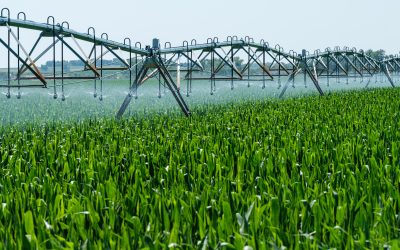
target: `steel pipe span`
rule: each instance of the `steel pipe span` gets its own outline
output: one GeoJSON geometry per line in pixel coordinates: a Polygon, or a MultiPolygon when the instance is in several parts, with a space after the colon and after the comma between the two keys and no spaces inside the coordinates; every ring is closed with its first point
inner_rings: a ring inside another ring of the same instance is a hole
{"type": "Polygon", "coordinates": [[[385,58],[373,58],[362,50],[345,47],[328,48],[323,51],[317,50],[312,53],[304,50],[299,53],[292,50],[286,51],[279,45],[271,46],[263,40],[256,42],[251,37],[239,38],[231,35],[222,41],[215,37],[207,39],[206,43],[199,43],[195,40],[184,41],[181,46],[172,47],[168,42],[161,46],[159,39],[153,39],[152,45],[143,47],[140,42],[134,42],[128,37],[122,42],[109,41],[107,33],[96,34],[96,30],[91,27],[85,32],[78,32],[70,28],[68,22],[56,23],[54,17],[50,16],[45,24],[28,20],[25,13],[19,12],[16,18],[11,18],[9,9],[5,8],[1,10],[0,21],[0,47],[6,54],[0,63],[6,64],[6,75],[1,82],[0,86],[7,89],[6,97],[11,98],[10,89],[18,89],[18,98],[21,98],[21,88],[44,87],[54,90],[53,97],[59,98],[59,90],[61,85],[61,99],[65,100],[64,81],[94,81],[94,96],[102,100],[102,92],[103,80],[116,72],[127,72],[129,80],[129,92],[117,114],[117,118],[122,117],[132,98],[137,97],[137,89],[149,79],[158,75],[159,85],[169,89],[185,115],[190,115],[190,110],[182,95],[190,95],[193,81],[201,80],[210,82],[210,95],[215,92],[215,81],[228,81],[233,89],[236,81],[260,81],[265,89],[265,82],[277,79],[281,86],[281,77],[285,77],[279,97],[283,97],[296,76],[302,74],[305,79],[309,79],[320,95],[325,95],[319,83],[322,77],[326,80],[344,78],[369,78],[379,75],[385,75],[391,87],[395,87],[393,76],[400,74],[400,60],[399,55],[385,58]],[[64,65],[67,55],[84,66],[79,72],[71,72],[65,69],[64,65]],[[44,60],[52,69],[44,72],[38,64],[44,60]],[[107,54],[111,56],[115,65],[110,66],[105,64],[107,54]],[[181,76],[186,83],[186,94],[180,90],[181,76]],[[32,44],[32,35],[37,37],[32,44]]]}

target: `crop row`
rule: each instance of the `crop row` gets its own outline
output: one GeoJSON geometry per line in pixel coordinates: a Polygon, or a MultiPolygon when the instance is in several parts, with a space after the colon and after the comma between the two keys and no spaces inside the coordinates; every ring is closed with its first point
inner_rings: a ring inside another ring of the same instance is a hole
{"type": "Polygon", "coordinates": [[[132,248],[212,248],[243,249],[246,245],[260,250],[273,247],[306,248],[381,248],[385,246],[399,246],[400,230],[400,157],[400,89],[381,90],[375,89],[369,91],[339,93],[321,97],[294,98],[282,101],[253,101],[195,106],[192,118],[184,118],[178,113],[150,115],[117,121],[107,118],[86,119],[82,121],[35,123],[21,127],[13,126],[2,128],[0,139],[0,248],[132,248]]]}

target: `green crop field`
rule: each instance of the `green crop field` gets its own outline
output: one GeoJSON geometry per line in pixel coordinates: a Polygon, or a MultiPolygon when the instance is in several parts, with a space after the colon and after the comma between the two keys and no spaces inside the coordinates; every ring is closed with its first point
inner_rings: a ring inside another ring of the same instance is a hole
{"type": "Polygon", "coordinates": [[[29,100],[18,105],[19,99],[1,100],[0,159],[0,249],[44,248],[49,249],[161,249],[165,248],[188,249],[330,249],[399,249],[400,243],[400,88],[333,93],[322,97],[313,95],[283,100],[252,98],[211,103],[192,103],[193,117],[185,118],[167,97],[133,101],[125,118],[118,122],[112,117],[125,93],[118,94],[116,99],[106,98],[103,103],[87,104],[84,98],[67,99],[68,106],[59,101],[46,102],[41,99],[51,99],[46,93],[40,97],[29,95],[22,99],[29,100]],[[160,112],[149,112],[161,106],[160,112]],[[30,108],[36,97],[37,102],[30,108]]]}

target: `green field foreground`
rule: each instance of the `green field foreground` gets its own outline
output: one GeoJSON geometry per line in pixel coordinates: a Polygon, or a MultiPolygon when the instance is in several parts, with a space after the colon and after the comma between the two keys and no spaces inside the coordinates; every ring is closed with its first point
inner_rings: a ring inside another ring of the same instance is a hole
{"type": "Polygon", "coordinates": [[[121,249],[160,249],[165,248],[188,249],[266,249],[275,248],[304,249],[380,249],[400,246],[400,88],[348,92],[275,101],[256,101],[197,106],[191,119],[178,113],[149,115],[116,121],[112,118],[87,119],[80,121],[38,123],[22,126],[7,126],[0,129],[0,249],[30,248],[121,249]]]}

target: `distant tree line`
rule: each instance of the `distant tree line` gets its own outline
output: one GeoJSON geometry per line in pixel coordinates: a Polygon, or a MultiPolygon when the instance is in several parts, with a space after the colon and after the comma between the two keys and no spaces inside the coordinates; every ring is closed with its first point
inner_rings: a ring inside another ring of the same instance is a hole
{"type": "MultiPolygon", "coordinates": [[[[71,71],[71,68],[75,68],[79,67],[83,68],[86,64],[80,60],[72,60],[68,61],[64,60],[64,72],[68,72],[71,71]]],[[[116,58],[115,58],[111,60],[107,60],[103,59],[103,66],[115,66],[119,67],[124,65],[116,58]]],[[[51,71],[53,68],[54,62],[52,61],[48,61],[43,65],[41,65],[41,71],[46,72],[51,71]]],[[[61,61],[57,61],[56,60],[55,65],[57,69],[60,69],[62,65],[61,61]]],[[[100,64],[100,60],[97,60],[96,64],[99,68],[100,64]]]]}
{"type": "Polygon", "coordinates": [[[376,60],[382,60],[387,56],[393,56],[391,55],[386,55],[386,54],[385,50],[382,49],[374,51],[375,50],[370,49],[365,51],[365,54],[375,59],[376,60]]]}
{"type": "MultiPolygon", "coordinates": [[[[63,65],[65,74],[66,73],[77,70],[77,68],[84,69],[85,65],[81,60],[73,60],[67,61],[65,60],[63,65]]],[[[367,49],[369,50],[365,50],[365,54],[379,61],[391,56],[386,54],[385,50],[382,49],[378,50],[367,49]]],[[[223,66],[218,73],[222,74],[230,75],[231,68],[226,65],[220,58],[216,58],[214,62],[214,66],[216,69],[219,65],[223,65],[223,66]]],[[[124,66],[123,63],[116,58],[109,60],[103,59],[103,66],[122,67],[124,66]]],[[[52,72],[54,61],[48,61],[40,67],[41,71],[45,73],[52,72]]],[[[239,69],[243,68],[247,64],[242,58],[238,57],[234,57],[234,65],[239,69]]],[[[206,59],[202,61],[202,65],[205,71],[207,72],[211,70],[211,59],[206,59]]],[[[259,66],[254,63],[250,67],[251,73],[256,73],[261,70],[259,66]]],[[[60,71],[61,67],[61,61],[55,61],[56,71],[60,71]]],[[[182,69],[188,68],[188,65],[185,59],[181,64],[182,69]]],[[[118,75],[127,77],[130,72],[126,71],[121,73],[118,75]]],[[[7,78],[6,72],[0,72],[0,78],[7,78]]],[[[282,60],[282,64],[286,67],[290,68],[292,66],[282,60]]],[[[279,66],[276,64],[271,68],[275,69],[279,66]]],[[[76,72],[76,76],[84,73],[82,72],[76,72]]],[[[99,68],[100,64],[100,60],[98,60],[97,65],[99,68]]],[[[267,65],[271,64],[269,62],[267,65]]]]}

